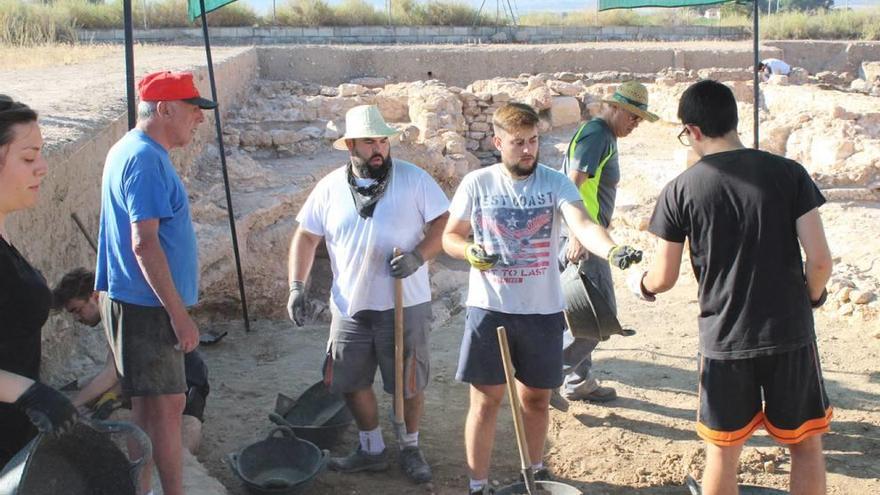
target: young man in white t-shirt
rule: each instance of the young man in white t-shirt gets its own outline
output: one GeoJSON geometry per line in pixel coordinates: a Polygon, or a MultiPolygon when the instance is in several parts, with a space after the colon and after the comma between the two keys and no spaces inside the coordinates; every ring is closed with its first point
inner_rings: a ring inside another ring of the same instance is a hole
{"type": "Polygon", "coordinates": [[[318,244],[324,239],[329,254],[333,276],[330,301],[332,319],[327,353],[323,369],[325,382],[332,391],[343,394],[360,430],[358,447],[349,456],[330,459],[329,468],[343,472],[378,471],[388,468],[384,442],[379,424],[377,401],[372,386],[377,366],[381,371],[384,389],[389,394],[394,392],[394,278],[403,279],[404,332],[404,409],[405,431],[398,431],[399,462],[406,475],[418,484],[431,481],[431,470],[418,446],[419,427],[429,373],[428,339],[431,315],[427,260],[433,259],[441,248],[441,235],[447,219],[448,199],[429,173],[410,163],[391,159],[389,137],[398,132],[386,124],[376,106],[361,105],[346,112],[346,134],[334,143],[335,148],[350,152],[349,162],[322,178],[310,194],[296,218],[299,224],[292,241],[289,262],[290,297],[288,303],[289,316],[298,326],[302,326],[306,299],[305,282],[310,271],[318,244]],[[393,257],[393,248],[400,248],[403,254],[393,257]]]}
{"type": "Polygon", "coordinates": [[[502,162],[470,173],[461,182],[450,205],[450,217],[443,235],[443,248],[451,256],[466,260],[471,264],[465,328],[456,379],[470,384],[470,407],[465,427],[465,440],[471,494],[492,493],[487,483],[497,415],[505,390],[505,377],[495,328],[503,325],[507,332],[520,395],[529,454],[536,479],[546,480],[550,477],[541,460],[549,422],[549,403],[551,391],[562,384],[562,337],[565,326],[563,311],[565,306],[556,259],[558,251],[560,220],[564,218],[571,233],[591,252],[607,258],[614,265],[624,269],[641,260],[641,252],[630,247],[616,245],[605,229],[591,220],[575,186],[566,176],[538,162],[538,114],[528,105],[512,103],[500,107],[493,116],[494,143],[501,153],[502,162]]]}

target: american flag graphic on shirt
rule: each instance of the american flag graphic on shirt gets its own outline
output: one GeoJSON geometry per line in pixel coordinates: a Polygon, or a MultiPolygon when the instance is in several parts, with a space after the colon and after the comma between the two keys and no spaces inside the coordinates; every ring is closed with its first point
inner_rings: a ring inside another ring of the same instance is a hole
{"type": "Polygon", "coordinates": [[[476,208],[473,219],[475,241],[483,246],[489,254],[500,254],[500,260],[492,272],[505,269],[504,283],[521,283],[525,277],[541,276],[553,259],[551,255],[551,240],[554,210],[553,206],[531,208],[510,208],[500,207],[488,209],[476,208]],[[519,269],[513,277],[510,269],[519,269]]]}

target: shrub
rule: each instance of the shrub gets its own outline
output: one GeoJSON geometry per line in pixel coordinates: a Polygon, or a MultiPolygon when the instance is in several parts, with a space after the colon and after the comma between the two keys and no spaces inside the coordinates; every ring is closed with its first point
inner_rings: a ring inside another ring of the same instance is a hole
{"type": "Polygon", "coordinates": [[[344,0],[340,5],[336,6],[333,10],[336,25],[350,26],[367,25],[382,25],[388,23],[388,16],[378,11],[370,4],[363,0],[344,0]]]}
{"type": "Polygon", "coordinates": [[[316,26],[333,25],[335,20],[332,8],[323,0],[289,0],[287,4],[282,7],[278,13],[277,18],[279,24],[295,26],[316,26]]]}

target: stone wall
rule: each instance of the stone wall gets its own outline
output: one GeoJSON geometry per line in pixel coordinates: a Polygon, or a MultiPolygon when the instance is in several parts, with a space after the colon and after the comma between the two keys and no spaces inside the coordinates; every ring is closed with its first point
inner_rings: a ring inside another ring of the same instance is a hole
{"type": "MultiPolygon", "coordinates": [[[[446,26],[327,26],[323,27],[217,27],[209,30],[213,42],[249,45],[254,44],[300,43],[315,44],[425,44],[450,43],[454,44],[471,43],[560,43],[582,41],[677,41],[705,39],[741,40],[750,37],[746,30],[736,27],[684,26],[587,26],[581,27],[543,26],[497,27],[485,26],[457,27],[446,26]]],[[[139,42],[186,44],[202,44],[202,30],[195,28],[166,28],[162,29],[135,30],[134,37],[139,42]]],[[[124,42],[124,32],[120,29],[110,30],[80,30],[77,35],[81,41],[108,42],[124,42]]]]}
{"type": "MultiPolygon", "coordinates": [[[[562,45],[496,45],[470,46],[466,49],[454,46],[390,46],[381,48],[361,46],[293,46],[260,48],[260,70],[262,78],[335,85],[363,76],[379,76],[393,82],[435,79],[461,88],[476,80],[498,77],[515,77],[523,73],[553,73],[563,70],[578,73],[595,73],[603,71],[616,71],[636,73],[656,73],[669,68],[686,69],[721,68],[745,68],[752,65],[753,58],[751,45],[745,43],[734,45],[707,43],[698,45],[673,44],[669,45],[634,45],[625,43],[562,45]]],[[[782,49],[769,47],[761,50],[762,56],[782,56],[782,49]]]]}
{"type": "Polygon", "coordinates": [[[849,72],[855,74],[859,74],[860,66],[864,61],[880,61],[880,42],[826,41],[814,41],[793,40],[789,41],[765,41],[764,45],[777,48],[782,50],[781,58],[793,66],[802,67],[811,73],[818,73],[824,71],[849,72]]]}

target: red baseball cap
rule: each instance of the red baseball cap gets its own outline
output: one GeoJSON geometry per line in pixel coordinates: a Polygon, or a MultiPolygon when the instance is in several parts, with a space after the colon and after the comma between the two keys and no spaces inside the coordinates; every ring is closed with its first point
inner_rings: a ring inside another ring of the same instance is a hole
{"type": "Polygon", "coordinates": [[[138,93],[141,101],[172,101],[179,100],[196,105],[203,109],[212,109],[217,107],[217,103],[201,97],[196,87],[191,73],[163,71],[149,74],[143,77],[138,84],[138,93]]]}

